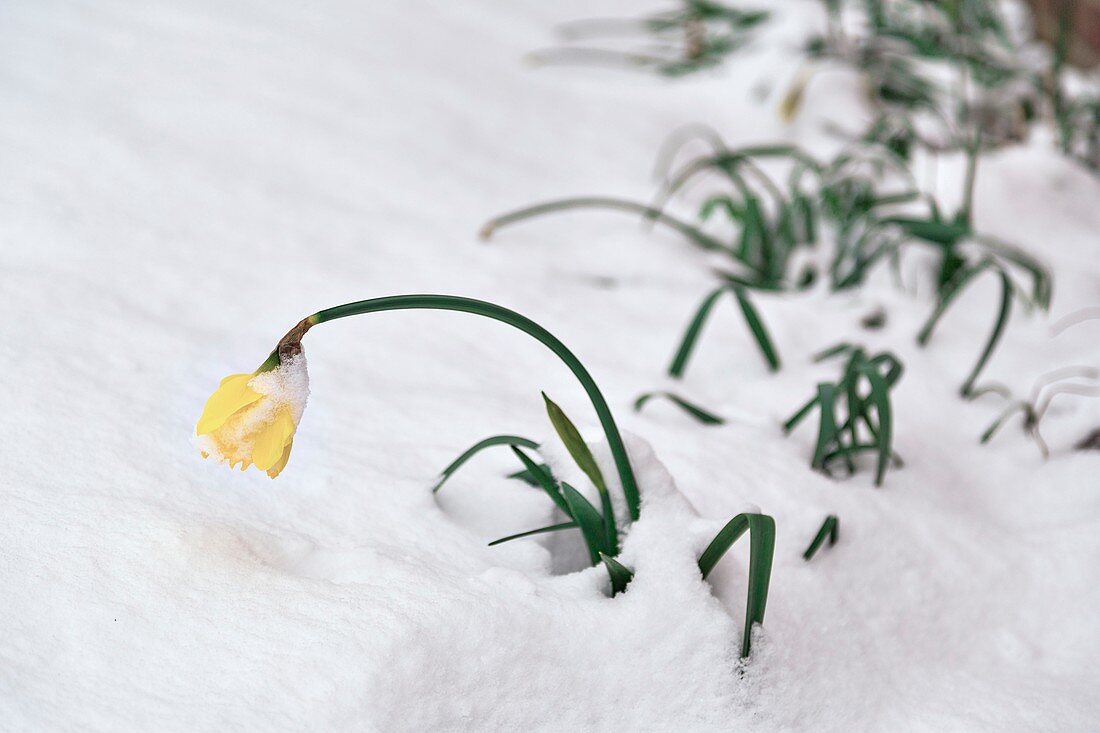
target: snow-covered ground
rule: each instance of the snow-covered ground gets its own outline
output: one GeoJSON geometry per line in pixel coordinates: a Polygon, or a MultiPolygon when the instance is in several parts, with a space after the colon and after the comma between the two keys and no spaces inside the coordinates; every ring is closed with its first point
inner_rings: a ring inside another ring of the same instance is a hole
{"type": "MultiPolygon", "coordinates": [[[[679,391],[731,418],[727,426],[702,428],[667,404],[631,412],[636,394],[665,384],[663,370],[691,312],[711,283],[708,259],[668,231],[646,232],[621,214],[575,214],[514,227],[481,244],[475,234],[487,216],[536,200],[579,192],[649,197],[653,152],[677,125],[707,121],[736,144],[790,140],[825,151],[824,119],[859,123],[859,82],[840,70],[817,77],[795,124],[779,123],[776,98],[795,71],[799,27],[816,22],[819,3],[784,3],[786,18],[722,71],[672,82],[644,75],[574,67],[532,70],[521,62],[562,20],[639,12],[630,1],[342,2],[9,0],[0,4],[0,445],[0,728],[7,730],[895,730],[1088,731],[1100,725],[1100,453],[1072,451],[1073,443],[1100,423],[1100,399],[1056,402],[1045,428],[1053,456],[1045,463],[1015,423],[984,448],[976,440],[1001,407],[995,399],[966,404],[955,395],[994,316],[993,282],[965,296],[924,351],[912,339],[933,298],[916,268],[905,292],[884,277],[857,292],[757,298],[786,364],[778,375],[767,373],[731,303],[719,310],[679,391]],[[289,466],[277,480],[201,460],[190,440],[202,403],[224,374],[252,369],[300,317],[343,301],[408,292],[441,292],[493,300],[537,319],[578,353],[605,391],[629,439],[646,502],[622,556],[638,573],[625,596],[605,598],[603,568],[580,571],[575,535],[486,547],[487,540],[553,521],[546,497],[502,477],[514,464],[504,449],[476,459],[433,498],[432,478],[457,453],[484,436],[507,431],[554,443],[538,391],[547,390],[600,446],[593,413],[569,372],[535,341],[501,324],[453,313],[388,313],[319,326],[306,340],[312,392],[289,466]],[[779,425],[836,367],[810,364],[810,355],[845,338],[897,352],[909,367],[896,391],[897,448],[907,463],[876,490],[869,471],[836,483],[808,469],[812,428],[784,439],[779,425]],[[778,536],[767,619],[743,674],[736,666],[744,609],[746,546],[737,546],[705,584],[693,562],[726,519],[753,504],[776,518],[778,536]],[[800,554],[828,512],[840,516],[841,542],[806,564],[800,554]],[[887,328],[865,332],[859,319],[883,305],[887,328]]],[[[977,191],[977,225],[1020,243],[1052,265],[1056,292],[1051,317],[1017,315],[986,375],[1025,392],[1037,375],[1066,364],[1100,364],[1100,320],[1051,336],[1053,320],[1100,301],[1100,185],[1038,139],[983,162],[977,191]]],[[[962,163],[943,159],[922,181],[950,197],[962,163]]]]}

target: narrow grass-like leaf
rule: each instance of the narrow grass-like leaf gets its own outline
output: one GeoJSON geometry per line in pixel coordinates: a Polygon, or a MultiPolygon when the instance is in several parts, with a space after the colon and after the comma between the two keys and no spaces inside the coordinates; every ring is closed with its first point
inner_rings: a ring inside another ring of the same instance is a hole
{"type": "Polygon", "coordinates": [[[477,443],[464,452],[443,470],[432,491],[437,492],[450,477],[464,464],[482,450],[491,447],[505,445],[526,447],[533,450],[538,449],[539,444],[526,438],[510,435],[497,435],[485,439],[477,443]]]}
{"type": "Polygon", "coordinates": [[[825,468],[825,458],[831,445],[835,442],[840,431],[836,421],[835,408],[837,389],[836,385],[821,382],[818,386],[818,394],[816,400],[819,411],[819,424],[818,435],[812,462],[812,466],[816,468],[825,468]]]}
{"type": "Polygon", "coordinates": [[[970,233],[970,229],[966,224],[948,221],[939,221],[932,219],[915,219],[903,217],[891,217],[883,220],[884,223],[897,225],[913,237],[937,244],[950,246],[955,244],[970,233]]]}
{"type": "Polygon", "coordinates": [[[522,451],[512,445],[512,450],[525,467],[525,472],[533,478],[536,486],[543,489],[556,506],[568,516],[572,517],[569,506],[565,501],[548,467],[538,465],[522,451]]]}
{"type": "Polygon", "coordinates": [[[791,158],[799,160],[808,165],[817,165],[815,161],[799,148],[795,146],[786,144],[767,144],[739,148],[731,152],[743,158],[791,158]]]}
{"type": "Polygon", "coordinates": [[[700,305],[692,319],[670,366],[668,372],[670,376],[678,378],[682,376],[705,322],[718,299],[726,288],[718,288],[707,295],[700,305]]]}
{"type": "MultiPolygon", "coordinates": [[[[769,283],[752,274],[748,276],[719,268],[715,268],[713,271],[715,275],[730,285],[734,285],[746,287],[758,292],[767,292],[778,293],[786,291],[786,287],[779,283],[769,283]]],[[[812,276],[813,269],[805,271],[812,276]]],[[[800,283],[799,288],[803,287],[800,283]]]]}
{"type": "Polygon", "coordinates": [[[655,13],[634,19],[598,19],[574,22],[566,26],[562,35],[573,43],[540,51],[529,55],[529,59],[539,64],[552,63],[578,63],[630,68],[649,71],[671,78],[678,78],[719,64],[726,57],[741,48],[751,39],[754,27],[764,22],[770,14],[762,11],[741,11],[710,0],[689,0],[682,9],[655,13]],[[600,44],[608,39],[620,39],[643,33],[649,42],[638,50],[606,48],[600,44]],[[577,44],[596,41],[595,46],[577,44]]]}
{"type": "Polygon", "coordinates": [[[699,562],[700,571],[705,579],[720,559],[747,529],[750,533],[750,553],[745,625],[742,639],[741,658],[749,657],[751,650],[751,631],[755,623],[763,624],[774,552],[775,526],[772,516],[755,513],[744,513],[736,516],[718,533],[700,557],[699,562]]]}
{"type": "Polygon", "coordinates": [[[862,370],[870,385],[870,392],[867,399],[875,408],[878,420],[875,437],[878,445],[878,461],[875,482],[875,486],[881,486],[892,455],[892,439],[893,427],[892,410],[889,393],[889,387],[884,379],[878,372],[871,368],[866,368],[862,370]]]}
{"type": "Polygon", "coordinates": [[[990,383],[978,388],[976,388],[971,392],[970,399],[974,400],[989,394],[996,394],[1006,399],[1012,399],[1012,391],[1007,387],[998,383],[990,383]]]}
{"type": "Polygon", "coordinates": [[[608,571],[611,583],[612,593],[612,597],[624,591],[633,578],[633,572],[614,558],[601,551],[600,557],[608,571]]]}
{"type": "Polygon", "coordinates": [[[591,565],[597,565],[600,561],[600,553],[607,551],[607,541],[603,519],[598,511],[587,499],[564,480],[561,484],[562,494],[569,508],[569,513],[581,529],[590,557],[591,565]]]}
{"type": "Polygon", "coordinates": [[[733,287],[733,291],[746,321],[758,345],[768,364],[771,371],[779,371],[781,364],[777,353],[759,314],[742,287],[733,287]]]}
{"type": "Polygon", "coordinates": [[[1035,305],[1042,310],[1049,310],[1053,289],[1052,277],[1043,265],[1035,260],[1028,254],[1008,244],[982,236],[977,239],[982,242],[994,247],[999,256],[1025,270],[1032,277],[1032,291],[1031,296],[1035,305]]]}
{"type": "Polygon", "coordinates": [[[812,361],[816,363],[822,362],[837,356],[850,352],[853,347],[850,343],[842,342],[841,343],[817,353],[812,356],[812,361]]]}
{"type": "Polygon", "coordinates": [[[507,536],[488,543],[488,546],[494,546],[514,540],[545,533],[549,533],[578,527],[579,526],[576,522],[570,521],[531,530],[507,536]]]}
{"type": "Polygon", "coordinates": [[[576,427],[556,403],[551,400],[546,394],[542,392],[548,415],[552,424],[577,466],[586,474],[598,491],[602,508],[606,539],[605,546],[611,554],[618,554],[618,537],[613,508],[606,483],[595,459],[576,427]]]}
{"type": "Polygon", "coordinates": [[[777,371],[780,366],[780,360],[761,318],[749,299],[743,287],[736,284],[728,284],[711,291],[700,304],[688,326],[668,370],[669,375],[675,378],[682,377],[703,328],[719,298],[727,291],[732,292],[738,303],[747,324],[757,344],[771,371],[777,371]]]}
{"type": "MultiPolygon", "coordinates": [[[[540,488],[540,483],[537,477],[525,468],[508,475],[507,478],[519,480],[535,488],[540,488]]],[[[545,471],[549,471],[549,467],[545,464],[537,464],[539,468],[545,471]]]]}
{"type": "Polygon", "coordinates": [[[989,427],[981,436],[980,443],[984,444],[990,441],[995,434],[1012,416],[1018,412],[1022,412],[1026,420],[1031,407],[1030,403],[1020,401],[1009,406],[989,427]]]}
{"type": "Polygon", "coordinates": [[[1000,305],[994,327],[977,363],[960,389],[961,396],[969,397],[973,394],[974,385],[980,373],[991,356],[999,341],[1007,324],[1011,311],[1013,292],[1013,286],[1007,274],[1002,271],[1000,275],[1002,287],[1000,305]]]}
{"type": "Polygon", "coordinates": [[[768,260],[768,250],[765,243],[766,224],[757,197],[749,195],[746,199],[745,217],[742,225],[738,248],[738,258],[749,263],[766,274],[771,275],[768,260]]]}
{"type": "Polygon", "coordinates": [[[810,414],[814,406],[818,404],[818,399],[816,395],[807,402],[790,418],[784,424],[783,429],[785,434],[790,434],[804,418],[810,414]]]}
{"type": "Polygon", "coordinates": [[[670,392],[651,392],[640,395],[636,400],[634,404],[635,411],[640,411],[645,404],[655,397],[663,397],[674,403],[701,423],[708,425],[721,425],[726,421],[721,417],[702,408],[670,392]]]}
{"type": "Polygon", "coordinates": [[[499,216],[484,224],[480,232],[482,239],[490,239],[497,229],[522,220],[546,214],[569,210],[589,208],[617,210],[640,214],[647,219],[661,223],[678,232],[694,244],[705,250],[729,253],[730,248],[725,244],[692,225],[666,213],[661,209],[626,200],[609,197],[577,197],[547,202],[526,207],[499,216]]]}
{"type": "MultiPolygon", "coordinates": [[[[858,429],[859,419],[863,413],[864,404],[859,389],[860,368],[866,360],[866,354],[862,347],[854,347],[850,353],[848,361],[845,367],[844,375],[837,386],[839,392],[843,392],[845,397],[848,416],[837,429],[839,433],[847,432],[849,445],[856,445],[859,439],[858,429]]],[[[855,472],[855,467],[849,458],[845,457],[849,472],[855,472]]]]}
{"type": "Polygon", "coordinates": [[[717,563],[725,553],[749,528],[749,516],[746,512],[732,518],[719,532],[703,552],[698,561],[699,568],[703,578],[707,577],[717,563]]]}
{"type": "Polygon", "coordinates": [[[834,545],[838,538],[838,518],[834,515],[828,515],[803,555],[804,560],[809,561],[823,545],[827,539],[830,546],[834,545]]]}
{"type": "Polygon", "coordinates": [[[585,473],[601,493],[607,493],[607,487],[603,476],[593,455],[574,424],[565,414],[558,405],[549,398],[546,394],[542,393],[549,418],[555,430],[578,467],[585,473]]]}
{"type": "Polygon", "coordinates": [[[1034,422],[1039,423],[1047,412],[1055,398],[1060,395],[1097,396],[1100,389],[1095,385],[1064,383],[1060,384],[1049,385],[1049,389],[1035,405],[1034,412],[1034,422]]]}
{"type": "Polygon", "coordinates": [[[745,217],[744,207],[738,202],[728,196],[722,195],[713,196],[704,201],[700,208],[698,216],[703,221],[707,221],[718,210],[724,211],[729,219],[734,222],[740,223],[745,217]]]}
{"type": "Polygon", "coordinates": [[[933,330],[946,310],[965,287],[973,278],[992,265],[989,261],[972,266],[963,268],[957,271],[955,276],[945,289],[940,297],[934,310],[920,330],[917,337],[918,345],[925,346],[930,338],[933,330]]]}
{"type": "Polygon", "coordinates": [[[880,366],[885,365],[887,368],[886,373],[881,376],[888,386],[893,387],[904,372],[904,366],[897,357],[889,353],[882,353],[870,359],[867,363],[877,371],[880,366]]]}
{"type": "Polygon", "coordinates": [[[699,123],[690,123],[673,131],[662,144],[655,159],[653,177],[658,180],[662,180],[668,177],[677,154],[690,142],[697,140],[707,144],[716,152],[726,149],[725,144],[719,133],[710,126],[699,123]]]}

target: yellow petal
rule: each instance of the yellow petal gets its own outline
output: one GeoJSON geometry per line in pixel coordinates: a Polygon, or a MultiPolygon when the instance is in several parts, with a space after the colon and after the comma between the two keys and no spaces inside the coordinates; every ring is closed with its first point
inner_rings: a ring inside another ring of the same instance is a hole
{"type": "Polygon", "coordinates": [[[286,444],[281,457],[277,463],[266,471],[271,479],[278,476],[286,465],[289,459],[293,443],[293,437],[286,444]]]}
{"type": "Polygon", "coordinates": [[[253,440],[252,453],[252,462],[260,469],[266,471],[276,465],[282,457],[287,443],[291,440],[295,427],[293,419],[288,410],[284,409],[279,411],[274,420],[260,429],[253,440]]]}
{"type": "Polygon", "coordinates": [[[259,400],[263,396],[246,386],[254,375],[248,374],[234,374],[223,379],[218,388],[206,402],[201,416],[196,427],[196,434],[200,435],[209,434],[224,424],[228,418],[241,409],[259,400]]]}
{"type": "Polygon", "coordinates": [[[226,421],[223,425],[204,436],[209,442],[209,447],[213,450],[203,450],[204,458],[208,455],[216,455],[218,459],[225,462],[232,468],[236,468],[239,463],[246,463],[250,460],[251,446],[251,440],[242,439],[239,423],[245,410],[241,410],[226,421]]]}

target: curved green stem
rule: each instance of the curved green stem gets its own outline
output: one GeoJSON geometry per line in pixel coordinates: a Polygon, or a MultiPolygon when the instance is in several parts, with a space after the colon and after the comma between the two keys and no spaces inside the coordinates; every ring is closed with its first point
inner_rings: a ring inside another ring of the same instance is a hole
{"type": "Polygon", "coordinates": [[[559,340],[543,327],[526,317],[504,307],[487,302],[458,296],[416,294],[375,298],[346,304],[322,310],[305,319],[287,334],[265,364],[273,361],[277,366],[281,355],[291,355],[300,351],[301,337],[314,325],[341,318],[383,311],[418,309],[445,310],[469,313],[497,320],[521,330],[544,344],[564,362],[578,379],[588,395],[601,424],[617,469],[631,518],[637,521],[640,509],[640,497],[634,474],[619,431],[606,401],[592,377],[573,353],[559,340]]]}
{"type": "Polygon", "coordinates": [[[581,208],[597,208],[619,210],[640,214],[649,219],[663,224],[683,235],[702,249],[729,253],[730,248],[720,241],[704,233],[696,227],[666,213],[660,209],[628,200],[609,197],[578,197],[551,201],[526,207],[498,216],[485,224],[480,232],[482,239],[489,239],[498,228],[539,215],[581,208]]]}

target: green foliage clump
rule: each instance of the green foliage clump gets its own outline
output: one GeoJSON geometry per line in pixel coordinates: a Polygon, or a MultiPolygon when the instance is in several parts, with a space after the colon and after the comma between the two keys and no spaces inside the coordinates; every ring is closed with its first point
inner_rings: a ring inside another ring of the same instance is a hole
{"type": "MultiPolygon", "coordinates": [[[[490,546],[548,533],[579,529],[592,566],[603,565],[608,573],[612,598],[627,590],[635,572],[619,560],[619,532],[607,484],[593,455],[574,424],[556,403],[543,393],[544,403],[552,425],[574,462],[592,483],[600,497],[599,509],[570,483],[556,479],[548,466],[536,462],[523,449],[537,450],[539,445],[530,439],[508,435],[494,436],[478,442],[446,467],[434,490],[477,453],[490,447],[507,445],[523,466],[523,470],[511,475],[543,491],[567,520],[506,536],[490,542],[490,546]]],[[[763,623],[774,552],[775,526],[772,517],[758,513],[742,513],[730,520],[707,546],[697,562],[701,575],[705,579],[724,555],[747,530],[750,534],[750,551],[746,619],[741,648],[741,657],[748,657],[751,650],[751,633],[754,625],[763,623]]]]}
{"type": "Polygon", "coordinates": [[[856,471],[855,458],[863,453],[873,453],[877,459],[875,485],[881,486],[889,465],[900,462],[893,450],[893,413],[890,392],[903,374],[903,365],[897,357],[889,353],[868,355],[863,348],[848,344],[840,344],[817,356],[818,361],[838,357],[846,357],[838,381],[818,383],[816,394],[784,424],[784,431],[789,434],[816,408],[819,414],[816,445],[811,462],[813,468],[831,475],[835,464],[840,461],[850,474],[856,471]]]}

